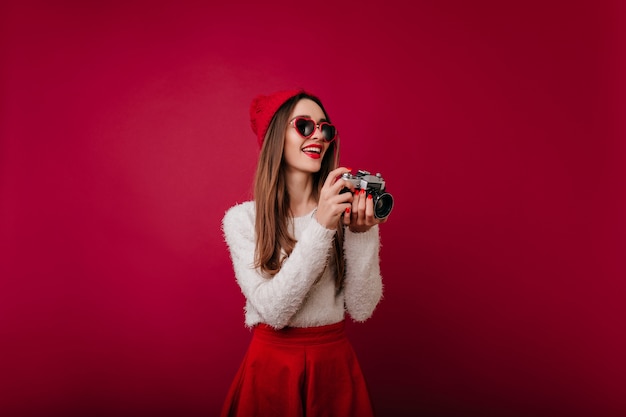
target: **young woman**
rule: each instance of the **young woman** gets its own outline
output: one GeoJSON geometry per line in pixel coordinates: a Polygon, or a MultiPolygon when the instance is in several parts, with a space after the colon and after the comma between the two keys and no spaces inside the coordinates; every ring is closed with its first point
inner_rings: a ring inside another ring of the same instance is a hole
{"type": "Polygon", "coordinates": [[[338,166],[338,135],[321,102],[316,96],[301,90],[291,90],[255,97],[250,110],[251,124],[261,148],[255,179],[254,200],[235,205],[227,211],[223,219],[223,231],[230,253],[236,278],[246,299],[245,324],[254,331],[245,357],[231,386],[222,410],[222,416],[259,416],[278,417],[317,416],[366,417],[374,415],[366,383],[353,349],[344,332],[345,312],[355,321],[363,322],[370,317],[383,295],[379,263],[379,224],[387,220],[375,218],[372,198],[341,177],[351,169],[338,166]],[[341,192],[348,187],[352,192],[341,192]]]}

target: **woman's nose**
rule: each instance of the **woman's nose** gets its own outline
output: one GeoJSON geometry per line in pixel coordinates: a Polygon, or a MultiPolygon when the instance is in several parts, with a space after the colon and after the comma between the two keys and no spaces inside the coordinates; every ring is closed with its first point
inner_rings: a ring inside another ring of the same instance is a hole
{"type": "Polygon", "coordinates": [[[324,140],[324,136],[319,123],[315,123],[314,128],[314,130],[312,136],[313,139],[324,140]]]}

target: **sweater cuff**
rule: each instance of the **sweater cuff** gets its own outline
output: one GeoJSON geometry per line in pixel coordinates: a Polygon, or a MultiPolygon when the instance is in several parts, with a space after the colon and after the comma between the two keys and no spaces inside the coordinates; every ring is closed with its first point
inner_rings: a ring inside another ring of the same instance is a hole
{"type": "Polygon", "coordinates": [[[310,223],[309,228],[314,238],[316,237],[321,240],[330,239],[335,235],[336,231],[332,229],[328,229],[320,224],[314,216],[313,221],[310,223]]]}
{"type": "Polygon", "coordinates": [[[378,237],[379,229],[379,225],[373,225],[368,231],[364,232],[352,232],[347,226],[345,229],[345,242],[350,242],[357,245],[363,244],[367,242],[371,242],[373,239],[378,237]]]}

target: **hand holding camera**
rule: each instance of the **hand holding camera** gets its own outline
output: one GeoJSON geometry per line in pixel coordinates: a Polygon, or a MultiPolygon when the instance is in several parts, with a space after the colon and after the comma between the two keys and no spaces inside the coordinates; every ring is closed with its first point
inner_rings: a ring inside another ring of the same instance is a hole
{"type": "MultiPolygon", "coordinates": [[[[372,196],[374,207],[374,217],[380,219],[386,218],[390,213],[393,207],[394,201],[392,195],[386,192],[385,182],[380,173],[371,176],[370,172],[363,170],[359,170],[355,176],[350,173],[344,173],[341,178],[341,179],[349,181],[358,190],[365,190],[366,194],[372,196]]],[[[340,193],[350,192],[350,188],[343,188],[340,193]]]]}

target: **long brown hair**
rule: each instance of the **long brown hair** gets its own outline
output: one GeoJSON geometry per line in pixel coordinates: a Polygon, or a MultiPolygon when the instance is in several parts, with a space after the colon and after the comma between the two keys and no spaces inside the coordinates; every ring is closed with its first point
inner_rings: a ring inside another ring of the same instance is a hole
{"type": "MultiPolygon", "coordinates": [[[[255,266],[272,278],[281,268],[283,263],[291,253],[296,243],[295,237],[289,232],[289,223],[291,215],[289,195],[287,191],[285,164],[283,154],[286,131],[290,115],[298,102],[306,97],[318,104],[330,122],[327,114],[320,100],[316,97],[306,93],[300,93],[287,101],[278,109],[269,126],[261,150],[256,172],[254,186],[254,196],[256,211],[255,231],[256,235],[255,266]]],[[[325,154],[319,171],[313,174],[313,197],[318,200],[321,189],[329,173],[338,166],[339,154],[339,143],[338,139],[331,143],[325,154]]],[[[335,283],[337,292],[341,290],[344,278],[345,266],[343,255],[343,225],[338,221],[331,259],[335,262],[337,274],[335,283]]]]}

